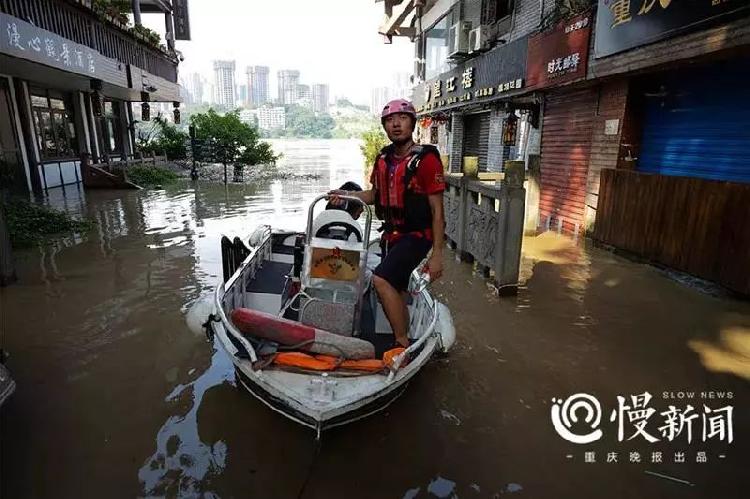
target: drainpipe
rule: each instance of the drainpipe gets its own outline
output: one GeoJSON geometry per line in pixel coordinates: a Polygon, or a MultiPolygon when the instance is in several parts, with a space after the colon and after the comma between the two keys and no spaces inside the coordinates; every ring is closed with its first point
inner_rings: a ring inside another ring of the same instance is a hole
{"type": "Polygon", "coordinates": [[[142,24],[141,19],[140,0],[132,0],[132,8],[134,19],[134,24],[137,26],[142,24]]]}
{"type": "Polygon", "coordinates": [[[545,4],[545,0],[540,0],[539,2],[540,8],[539,23],[537,24],[541,25],[543,21],[544,17],[545,4]]]}

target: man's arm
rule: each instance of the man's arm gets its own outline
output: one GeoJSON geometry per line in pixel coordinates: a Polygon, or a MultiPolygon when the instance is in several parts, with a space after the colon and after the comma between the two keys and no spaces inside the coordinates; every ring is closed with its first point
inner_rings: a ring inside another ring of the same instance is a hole
{"type": "Polygon", "coordinates": [[[428,263],[429,271],[431,280],[436,280],[442,275],[443,269],[443,250],[445,243],[445,239],[444,234],[445,224],[443,204],[443,191],[428,195],[428,199],[432,214],[432,224],[433,242],[432,255],[428,263]]]}
{"type": "Polygon", "coordinates": [[[359,198],[360,200],[369,205],[374,204],[375,200],[375,190],[373,189],[368,190],[364,191],[351,191],[339,190],[335,190],[329,191],[329,195],[334,196],[330,199],[334,204],[339,202],[337,196],[343,195],[355,197],[359,198]]]}

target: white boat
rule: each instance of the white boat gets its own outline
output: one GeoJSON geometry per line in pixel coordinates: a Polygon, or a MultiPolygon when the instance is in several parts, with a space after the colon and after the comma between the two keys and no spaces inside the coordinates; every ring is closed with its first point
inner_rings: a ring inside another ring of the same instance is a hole
{"type": "MultiPolygon", "coordinates": [[[[409,313],[410,319],[409,334],[410,346],[383,371],[366,373],[338,369],[328,372],[309,371],[277,365],[272,361],[277,344],[240,330],[230,319],[234,310],[240,308],[263,312],[334,332],[345,342],[369,341],[379,356],[393,341],[393,335],[370,282],[368,268],[372,268],[379,258],[375,253],[376,241],[370,243],[371,211],[365,206],[366,225],[364,231],[343,220],[338,226],[344,237],[312,235],[314,206],[325,196],[318,196],[309,207],[306,233],[277,231],[268,226],[258,227],[246,244],[238,238],[233,241],[222,238],[223,282],[216,287],[214,298],[214,312],[206,324],[210,338],[214,337],[233,361],[239,383],[264,404],[295,422],[314,429],[319,437],[321,431],[357,420],[382,410],[402,394],[407,384],[436,353],[448,351],[456,338],[449,308],[433,298],[416,270],[411,276],[409,313]],[[350,236],[353,232],[362,235],[354,242],[350,236]]],[[[345,198],[352,202],[361,202],[355,198],[345,198]]]]}

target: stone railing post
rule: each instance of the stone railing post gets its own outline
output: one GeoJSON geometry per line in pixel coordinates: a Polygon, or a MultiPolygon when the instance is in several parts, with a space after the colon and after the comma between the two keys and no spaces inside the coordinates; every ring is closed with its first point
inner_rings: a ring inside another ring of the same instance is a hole
{"type": "Polygon", "coordinates": [[[468,212],[470,204],[470,198],[471,194],[469,190],[469,183],[472,179],[464,175],[460,180],[459,197],[458,199],[459,205],[458,213],[456,249],[461,260],[467,261],[471,261],[471,255],[467,252],[466,229],[468,218],[468,212]]]}
{"type": "Polygon", "coordinates": [[[501,186],[497,239],[494,262],[495,278],[495,283],[501,295],[516,294],[518,285],[520,261],[524,227],[525,198],[524,179],[524,161],[507,161],[504,168],[505,176],[501,186]]]}

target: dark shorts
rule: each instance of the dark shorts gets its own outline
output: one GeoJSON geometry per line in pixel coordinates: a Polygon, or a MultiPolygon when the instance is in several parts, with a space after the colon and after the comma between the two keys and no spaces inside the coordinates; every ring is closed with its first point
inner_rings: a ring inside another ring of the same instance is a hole
{"type": "Polygon", "coordinates": [[[426,238],[410,235],[406,235],[389,245],[386,249],[385,242],[381,243],[381,248],[384,256],[380,264],[374,269],[373,273],[387,281],[398,291],[407,291],[410,278],[412,272],[427,255],[432,246],[432,241],[426,238]]]}

